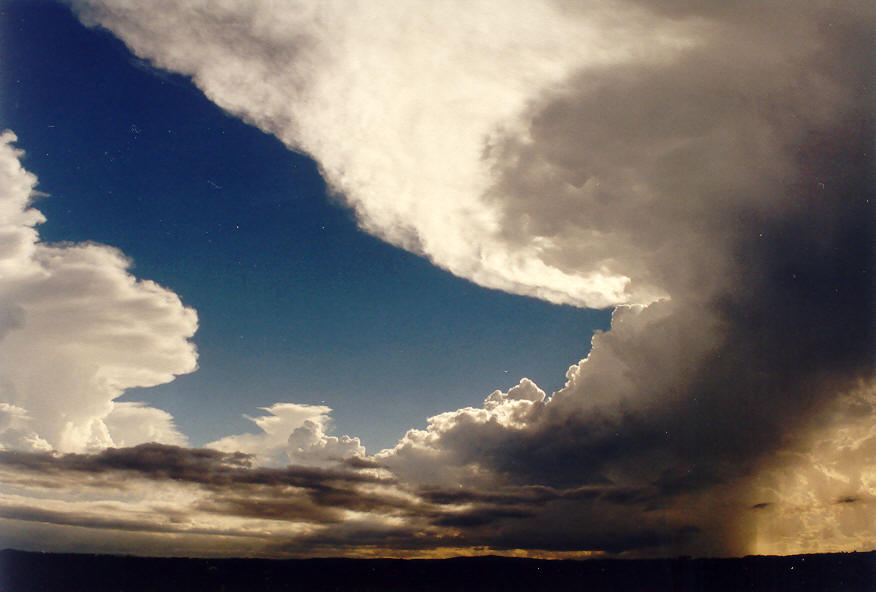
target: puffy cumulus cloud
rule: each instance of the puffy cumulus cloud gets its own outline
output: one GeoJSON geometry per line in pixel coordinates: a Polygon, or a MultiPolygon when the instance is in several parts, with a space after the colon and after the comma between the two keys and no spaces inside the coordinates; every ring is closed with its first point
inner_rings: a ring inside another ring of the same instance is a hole
{"type": "Polygon", "coordinates": [[[365,449],[361,444],[359,438],[345,435],[339,437],[326,435],[321,424],[307,419],[304,424],[292,431],[287,441],[287,453],[292,464],[320,464],[341,461],[355,457],[365,457],[365,449]]]}
{"type": "Polygon", "coordinates": [[[464,484],[473,485],[480,483],[490,462],[489,456],[497,452],[509,434],[526,432],[545,410],[545,393],[530,380],[524,378],[506,393],[495,391],[488,396],[482,408],[468,408],[443,413],[430,418],[425,430],[410,429],[394,448],[375,454],[374,459],[390,468],[394,473],[411,482],[436,485],[464,484]]]}
{"type": "Polygon", "coordinates": [[[484,401],[484,407],[488,410],[493,410],[499,408],[509,408],[508,402],[523,401],[531,404],[545,402],[546,394],[536,384],[529,379],[523,377],[517,386],[510,388],[507,393],[497,390],[490,394],[484,401]]]}
{"type": "MultiPolygon", "coordinates": [[[[755,550],[848,550],[872,540],[872,405],[862,393],[872,392],[873,305],[872,6],[863,2],[811,2],[789,9],[769,3],[595,1],[587,3],[456,4],[221,2],[82,0],[73,3],[84,21],[111,29],[140,56],[187,75],[217,104],[317,158],[328,181],[356,211],[362,228],[479,284],[562,303],[615,308],[611,330],[595,336],[589,357],[568,369],[566,386],[549,397],[530,381],[488,396],[483,406],[438,414],[392,449],[360,459],[358,441],[325,436],[327,408],[279,404],[255,421],[264,433],[234,436],[213,443],[215,455],[240,450],[276,460],[283,451],[302,458],[347,460],[334,469],[241,467],[216,473],[247,496],[192,476],[191,485],[214,495],[196,505],[219,524],[218,515],[279,522],[290,531],[273,549],[420,549],[461,548],[587,550],[635,554],[739,554],[755,550]],[[307,470],[337,482],[316,487],[283,480],[307,470]]],[[[27,228],[36,215],[4,246],[17,257],[28,257],[27,228]]],[[[15,308],[2,320],[8,341],[30,317],[15,308]]],[[[8,401],[34,418],[37,413],[22,401],[8,401]]],[[[248,522],[250,534],[276,522],[248,522]]]]}
{"type": "Polygon", "coordinates": [[[331,408],[326,406],[289,403],[277,403],[269,407],[261,408],[269,414],[258,417],[245,416],[260,428],[262,433],[231,435],[211,443],[207,447],[230,452],[239,451],[255,455],[261,463],[274,464],[284,464],[290,461],[295,464],[316,465],[333,464],[355,456],[360,457],[365,455],[365,450],[358,438],[329,436],[324,431],[329,425],[331,408]]]}
{"type": "Polygon", "coordinates": [[[3,419],[0,443],[3,447],[76,451],[104,447],[123,442],[131,444],[151,439],[179,443],[184,441],[166,413],[136,403],[113,403],[127,388],[152,386],[172,380],[175,375],[192,371],[196,364],[196,351],[189,340],[198,325],[194,311],[183,306],[176,295],[148,280],[138,280],[128,273],[130,262],[114,248],[95,244],[41,244],[35,226],[45,218],[30,206],[37,177],[21,168],[22,153],[11,146],[16,136],[6,131],[0,138],[0,313],[0,402],[3,419]]]}
{"type": "Polygon", "coordinates": [[[158,442],[168,444],[184,445],[188,443],[186,438],[178,431],[170,414],[165,411],[151,407],[139,402],[116,402],[108,416],[103,420],[114,444],[119,447],[130,446],[146,442],[158,442]]]}

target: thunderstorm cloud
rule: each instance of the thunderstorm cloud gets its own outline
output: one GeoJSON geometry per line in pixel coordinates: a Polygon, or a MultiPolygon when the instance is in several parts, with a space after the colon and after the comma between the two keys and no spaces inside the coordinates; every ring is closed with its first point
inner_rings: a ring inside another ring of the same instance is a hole
{"type": "Polygon", "coordinates": [[[360,228],[481,286],[581,307],[615,307],[610,330],[595,334],[589,356],[568,369],[564,388],[547,394],[531,381],[487,395],[482,407],[446,411],[406,434],[394,448],[368,453],[357,438],[330,436],[329,408],[279,402],[254,420],[262,433],[231,436],[192,450],[164,411],[113,400],[129,387],[160,384],[195,368],[195,314],[165,288],[131,277],[121,253],[100,245],[45,245],[35,233],[42,216],[29,206],[36,180],[21,168],[11,133],[3,136],[0,244],[0,364],[3,493],[0,507],[13,541],[74,529],[96,550],[110,545],[99,532],[125,531],[113,548],[205,553],[426,555],[487,549],[540,553],[727,554],[859,550],[876,539],[876,397],[872,379],[874,336],[872,6],[866,2],[746,3],[669,1],[515,2],[254,2],[77,0],[71,4],[84,24],[106,28],[155,67],[185,74],[217,105],[316,159],[329,186],[355,212],[360,228]],[[90,494],[67,500],[63,492],[81,483],[90,494]]]}

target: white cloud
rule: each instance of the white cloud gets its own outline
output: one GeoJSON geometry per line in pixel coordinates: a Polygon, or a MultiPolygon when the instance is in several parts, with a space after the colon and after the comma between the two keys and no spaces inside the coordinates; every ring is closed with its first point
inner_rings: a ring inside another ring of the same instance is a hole
{"type": "Polygon", "coordinates": [[[120,442],[139,443],[142,437],[154,437],[170,443],[183,441],[163,412],[128,403],[116,408],[113,400],[130,387],[147,387],[168,382],[178,374],[190,372],[196,368],[196,351],[189,340],[198,325],[194,310],[184,307],[175,294],[147,280],[138,280],[128,273],[129,261],[115,248],[94,244],[42,244],[34,227],[45,218],[30,206],[37,178],[20,167],[21,153],[13,148],[14,134],[5,131],[0,142],[0,249],[0,346],[0,402],[17,411],[15,422],[7,428],[2,442],[7,446],[51,447],[63,451],[79,451],[114,445],[120,442]],[[137,425],[122,418],[137,413],[137,425]],[[113,430],[104,421],[114,413],[113,430]]]}
{"type": "Polygon", "coordinates": [[[9,448],[13,449],[36,450],[46,451],[51,449],[50,445],[30,428],[31,420],[26,410],[21,407],[0,401],[0,449],[9,448]]]}
{"type": "Polygon", "coordinates": [[[408,431],[395,447],[378,453],[374,458],[404,479],[414,483],[448,486],[465,485],[492,485],[500,478],[490,470],[488,456],[494,454],[510,433],[524,434],[538,422],[545,409],[545,393],[529,379],[525,378],[506,392],[494,391],[485,399],[483,408],[467,408],[446,412],[430,418],[425,430],[413,429],[408,431]]]}
{"type": "Polygon", "coordinates": [[[326,435],[323,430],[325,425],[311,420],[306,420],[303,425],[292,431],[287,441],[287,453],[291,462],[295,464],[307,464],[320,465],[329,464],[353,457],[365,457],[365,449],[361,444],[359,438],[345,435],[339,437],[326,435]]]}
{"type": "Polygon", "coordinates": [[[147,442],[157,442],[167,444],[184,445],[188,443],[187,438],[178,431],[170,414],[163,410],[151,407],[139,402],[114,402],[111,412],[103,421],[115,446],[120,447],[127,447],[147,442]]]}
{"type": "MultiPolygon", "coordinates": [[[[595,2],[586,4],[487,2],[402,6],[395,3],[155,2],[83,0],[75,3],[85,21],[110,28],[140,56],[187,75],[217,104],[317,158],[327,179],[355,209],[363,228],[482,285],[560,302],[599,307],[617,304],[610,331],[596,335],[589,357],[569,369],[566,386],[549,398],[530,382],[488,396],[483,406],[435,415],[425,430],[410,430],[397,447],[374,457],[412,486],[463,487],[468,496],[498,505],[506,489],[555,495],[537,511],[490,507],[454,523],[470,544],[663,552],[742,553],[750,550],[754,476],[769,469],[791,439],[812,440],[814,420],[862,380],[871,380],[872,319],[860,317],[872,308],[871,156],[869,43],[874,11],[863,3],[812,2],[789,9],[764,3],[755,10],[726,3],[595,2]]],[[[316,460],[360,450],[357,440],[325,436],[328,408],[278,403],[254,421],[263,433],[230,436],[212,444],[223,450],[244,450],[276,463],[282,453],[316,460]]],[[[828,493],[839,478],[871,483],[859,450],[870,450],[864,436],[847,446],[840,436],[847,417],[819,438],[834,452],[813,451],[801,471],[828,493]],[[832,453],[851,460],[841,468],[832,453]]],[[[841,545],[869,536],[873,528],[846,519],[838,529],[824,531],[841,545]]],[[[3,244],[13,260],[28,257],[27,224],[3,244]]],[[[8,341],[29,318],[17,308],[3,319],[8,341]]],[[[805,506],[815,514],[835,511],[817,504],[805,506]]]]}
{"type": "Polygon", "coordinates": [[[257,417],[244,416],[257,425],[261,432],[256,434],[243,434],[227,436],[208,444],[208,447],[228,452],[239,451],[255,455],[261,463],[276,464],[284,464],[288,460],[304,464],[319,463],[337,452],[342,457],[351,456],[344,451],[351,446],[354,451],[360,448],[358,438],[350,439],[344,435],[342,442],[333,437],[334,442],[327,440],[323,431],[329,423],[331,408],[320,405],[311,405],[279,402],[269,407],[260,408],[268,414],[257,417]]]}
{"type": "Polygon", "coordinates": [[[508,133],[526,138],[526,122],[519,119],[530,103],[580,69],[630,63],[660,64],[696,42],[701,33],[695,23],[680,23],[619,2],[596,3],[568,10],[547,2],[517,2],[513,8],[494,0],[400,6],[394,2],[251,2],[247,3],[173,2],[134,3],[122,0],[85,0],[75,3],[84,21],[108,27],[138,54],[165,68],[188,74],[212,101],[282,139],[287,145],[315,156],[327,180],[356,210],[361,226],[389,242],[423,254],[440,267],[485,286],[566,303],[600,307],[633,300],[648,302],[665,292],[641,281],[632,292],[629,284],[632,271],[608,257],[580,259],[575,268],[562,268],[551,261],[552,238],[524,235],[510,241],[501,222],[502,204],[487,192],[496,160],[494,143],[508,133]]]}

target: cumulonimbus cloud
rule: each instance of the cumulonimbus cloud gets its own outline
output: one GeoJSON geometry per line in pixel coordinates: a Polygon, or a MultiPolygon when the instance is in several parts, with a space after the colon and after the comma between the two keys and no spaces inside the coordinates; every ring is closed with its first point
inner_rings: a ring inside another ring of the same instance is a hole
{"type": "Polygon", "coordinates": [[[393,449],[378,456],[399,475],[436,482],[538,484],[559,487],[612,484],[624,493],[550,504],[532,520],[498,521],[490,535],[512,546],[539,539],[539,527],[553,523],[541,544],[586,548],[606,545],[593,520],[605,528],[643,534],[630,545],[667,545],[715,553],[738,553],[771,548],[767,514],[806,510],[812,522],[796,532],[832,532],[822,548],[855,548],[874,533],[872,521],[854,521],[872,510],[844,511],[843,529],[833,503],[845,486],[863,500],[872,495],[876,468],[862,453],[871,446],[874,391],[871,379],[873,336],[872,227],[872,129],[869,61],[848,40],[866,40],[869,10],[831,10],[822,6],[792,17],[763,6],[758,14],[710,5],[698,13],[713,20],[709,40],[660,65],[629,64],[580,71],[531,106],[527,137],[510,135],[492,148],[503,155],[492,192],[508,234],[524,242],[545,235],[552,239],[551,260],[568,270],[595,251],[639,269],[631,274],[663,288],[671,298],[648,305],[617,307],[610,331],[595,336],[590,356],[569,370],[567,384],[547,401],[489,397],[482,409],[466,409],[435,416],[426,430],[413,430],[393,449]],[[868,419],[856,424],[845,411],[844,439],[828,433],[816,419],[851,406],[868,419]],[[755,516],[749,510],[765,496],[787,504],[755,516]],[[800,495],[807,478],[826,482],[817,496],[800,495]],[[784,485],[751,485],[777,475],[782,464],[784,485]],[[813,466],[843,466],[830,480],[813,466]],[[822,442],[817,452],[806,452],[813,440],[822,442]],[[772,34],[779,22],[786,29],[781,37],[772,34]]]}
{"type": "MultiPolygon", "coordinates": [[[[872,123],[872,7],[863,2],[812,2],[796,6],[624,1],[454,4],[219,2],[81,0],[73,3],[84,22],[104,26],[157,66],[186,74],[217,104],[316,158],[329,183],[355,209],[362,228],[481,285],[579,306],[615,306],[611,330],[595,335],[590,356],[568,369],[566,386],[549,397],[530,381],[488,396],[483,406],[441,413],[423,430],[412,430],[393,448],[364,459],[354,439],[330,441],[320,421],[302,417],[266,435],[225,440],[228,448],[263,447],[319,457],[335,445],[349,466],[394,475],[393,503],[369,519],[355,512],[378,506],[337,494],[354,518],[316,529],[301,526],[292,540],[350,551],[358,545],[419,549],[445,546],[656,553],[736,554],[753,551],[849,550],[873,538],[872,504],[876,491],[873,440],[872,123]],[[813,532],[830,535],[813,547],[813,532]]],[[[16,402],[3,421],[24,421],[16,402]]],[[[213,507],[243,507],[226,498],[213,507]]]]}
{"type": "Polygon", "coordinates": [[[196,369],[196,350],[189,340],[198,325],[194,310],[183,306],[175,294],[147,280],[137,280],[127,271],[131,263],[115,248],[94,244],[47,244],[40,241],[36,226],[45,218],[29,204],[36,195],[36,177],[20,166],[23,154],[12,146],[16,136],[6,131],[0,138],[0,311],[0,430],[0,443],[4,447],[77,451],[152,441],[180,444],[186,442],[166,412],[136,403],[113,403],[127,388],[152,386],[170,381],[176,375],[196,369]]]}

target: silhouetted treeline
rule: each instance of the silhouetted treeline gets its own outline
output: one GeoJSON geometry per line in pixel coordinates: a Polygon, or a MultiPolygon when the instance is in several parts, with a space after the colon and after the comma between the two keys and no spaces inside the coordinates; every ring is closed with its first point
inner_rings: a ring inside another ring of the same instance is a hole
{"type": "Polygon", "coordinates": [[[5,550],[0,552],[0,591],[5,592],[96,592],[183,591],[187,592],[300,591],[483,591],[498,590],[555,591],[562,590],[651,592],[697,590],[713,592],[730,591],[810,591],[857,592],[876,590],[876,552],[790,556],[786,557],[754,556],[737,559],[585,560],[542,560],[489,557],[438,560],[350,559],[320,559],[298,560],[153,558],[76,554],[50,554],[5,550]]]}

